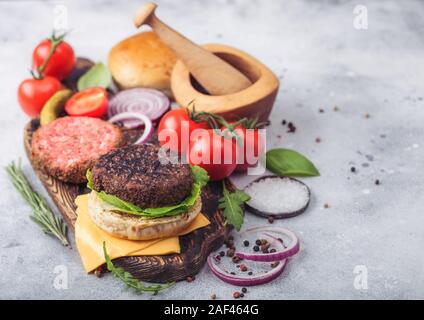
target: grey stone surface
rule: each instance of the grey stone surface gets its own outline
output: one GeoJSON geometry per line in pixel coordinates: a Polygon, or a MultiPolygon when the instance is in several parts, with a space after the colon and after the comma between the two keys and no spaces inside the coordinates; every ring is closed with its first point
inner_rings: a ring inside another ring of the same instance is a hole
{"type": "MultiPolygon", "coordinates": [[[[291,260],[284,274],[275,282],[250,289],[249,299],[323,299],[424,298],[424,213],[424,127],[423,123],[424,109],[424,39],[424,3],[419,1],[360,1],[368,7],[369,25],[367,30],[356,30],[353,26],[355,1],[160,1],[158,16],[198,43],[217,42],[233,45],[254,55],[274,70],[281,78],[281,88],[271,117],[272,125],[268,131],[268,147],[282,146],[298,150],[313,160],[322,173],[321,178],[303,179],[314,193],[307,213],[293,219],[278,221],[274,225],[289,227],[300,236],[302,251],[291,260]],[[368,271],[368,290],[357,290],[354,286],[354,267],[364,264],[368,271]],[[282,119],[293,121],[297,127],[296,133],[286,133],[286,128],[280,124],[282,119]],[[350,166],[357,167],[357,174],[350,173],[350,166]],[[382,185],[373,184],[378,178],[382,185]],[[321,138],[321,143],[314,142],[317,137],[321,138]]],[[[29,208],[13,189],[5,171],[0,170],[0,298],[25,299],[33,298],[78,299],[208,299],[213,292],[220,298],[230,298],[234,288],[214,278],[206,266],[193,283],[180,282],[172,289],[153,297],[149,295],[138,296],[124,289],[121,283],[109,276],[100,279],[84,273],[77,251],[64,248],[54,239],[43,234],[37,226],[28,219],[29,208]],[[64,265],[68,271],[69,289],[57,291],[53,285],[57,265],[64,265]]],[[[22,158],[25,171],[36,189],[46,195],[26,159],[22,144],[22,128],[28,120],[16,102],[16,87],[27,75],[32,50],[38,41],[51,32],[54,2],[28,1],[1,1],[0,6],[0,132],[1,168],[14,159],[22,158]]],[[[135,32],[131,20],[139,1],[64,1],[69,10],[70,40],[78,55],[105,62],[108,50],[119,40],[135,32]]],[[[263,220],[247,213],[245,227],[268,224],[263,220]]],[[[234,181],[240,186],[246,185],[248,178],[235,176],[234,181]]]]}

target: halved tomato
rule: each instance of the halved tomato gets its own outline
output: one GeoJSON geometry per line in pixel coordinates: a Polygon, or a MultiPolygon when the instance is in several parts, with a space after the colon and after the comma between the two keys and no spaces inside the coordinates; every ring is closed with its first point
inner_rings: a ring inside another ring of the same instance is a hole
{"type": "Polygon", "coordinates": [[[107,92],[104,88],[98,87],[92,87],[79,92],[74,95],[66,102],[65,106],[65,110],[68,115],[73,116],[83,116],[100,118],[104,116],[107,112],[108,100],[108,96],[107,92]]]}

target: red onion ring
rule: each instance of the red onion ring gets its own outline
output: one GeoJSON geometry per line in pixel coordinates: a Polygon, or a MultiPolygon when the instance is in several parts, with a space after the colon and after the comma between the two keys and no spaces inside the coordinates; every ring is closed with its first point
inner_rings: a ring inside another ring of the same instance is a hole
{"type": "MultiPolygon", "coordinates": [[[[267,262],[271,262],[284,260],[289,257],[295,254],[300,251],[300,246],[299,241],[296,235],[291,231],[287,229],[279,227],[257,227],[245,231],[243,234],[254,232],[273,232],[285,235],[291,238],[291,242],[289,246],[280,251],[274,253],[260,254],[253,253],[235,252],[235,255],[243,259],[252,261],[267,262]]],[[[267,233],[266,236],[270,237],[275,240],[280,241],[267,233]]]]}
{"type": "Polygon", "coordinates": [[[264,284],[269,282],[277,278],[283,272],[285,267],[287,263],[287,260],[280,261],[279,265],[274,268],[270,271],[266,273],[255,276],[243,276],[233,275],[229,274],[217,266],[220,262],[215,260],[213,253],[207,257],[207,262],[213,274],[220,279],[230,284],[240,286],[252,286],[264,284]]]}
{"type": "MultiPolygon", "coordinates": [[[[170,107],[170,102],[167,96],[160,91],[154,89],[142,88],[134,88],[121,91],[110,99],[108,107],[108,117],[110,118],[118,114],[125,112],[133,112],[145,115],[153,122],[157,121],[170,107]]],[[[139,127],[144,123],[135,118],[125,120],[125,126],[131,128],[139,127]]]]}
{"type": "Polygon", "coordinates": [[[112,123],[120,122],[123,121],[125,126],[125,120],[137,119],[140,123],[144,124],[144,129],[143,134],[133,143],[136,144],[142,144],[150,140],[154,132],[154,128],[151,120],[146,116],[142,114],[133,112],[126,112],[115,115],[108,120],[108,121],[112,123]]]}

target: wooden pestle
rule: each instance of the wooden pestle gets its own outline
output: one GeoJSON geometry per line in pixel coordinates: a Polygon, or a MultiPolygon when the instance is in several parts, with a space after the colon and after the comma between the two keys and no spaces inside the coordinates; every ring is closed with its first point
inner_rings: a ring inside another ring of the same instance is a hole
{"type": "Polygon", "coordinates": [[[167,46],[173,50],[177,57],[182,61],[193,76],[206,91],[212,95],[220,96],[235,93],[247,88],[253,83],[243,74],[235,68],[214,54],[197,45],[164,23],[155,16],[155,10],[157,5],[153,3],[147,3],[140,8],[134,19],[134,25],[138,28],[145,24],[150,25],[154,31],[167,46]]]}

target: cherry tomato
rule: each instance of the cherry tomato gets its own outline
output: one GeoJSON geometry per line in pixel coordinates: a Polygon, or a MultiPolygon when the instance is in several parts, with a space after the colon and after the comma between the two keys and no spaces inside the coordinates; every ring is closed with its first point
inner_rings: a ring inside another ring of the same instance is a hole
{"type": "MultiPolygon", "coordinates": [[[[51,76],[56,78],[62,80],[66,78],[70,75],[74,68],[76,59],[74,52],[71,46],[65,41],[61,41],[50,58],[45,67],[41,73],[42,76],[51,76]]],[[[38,70],[44,63],[49,56],[52,45],[52,39],[45,39],[37,45],[33,52],[32,58],[32,62],[33,70],[38,70]]]]}
{"type": "Polygon", "coordinates": [[[172,151],[185,154],[192,135],[193,131],[197,129],[202,129],[206,130],[209,129],[207,122],[197,122],[191,119],[185,108],[179,108],[167,112],[162,118],[158,127],[158,135],[160,144],[162,145],[166,144],[172,151]]]}
{"type": "Polygon", "coordinates": [[[231,174],[235,169],[237,165],[236,160],[236,145],[233,139],[227,139],[217,134],[212,130],[210,129],[195,136],[190,143],[187,154],[187,158],[192,165],[198,165],[207,171],[210,179],[214,181],[223,179],[231,174]]]}
{"type": "Polygon", "coordinates": [[[104,88],[98,87],[92,87],[79,92],[74,95],[66,102],[65,106],[65,110],[68,115],[73,116],[83,116],[100,118],[104,116],[107,111],[108,101],[108,97],[107,92],[104,88]]]}
{"type": "Polygon", "coordinates": [[[37,117],[44,105],[51,96],[56,92],[62,88],[62,84],[56,78],[50,77],[45,77],[42,79],[33,79],[33,78],[24,80],[19,86],[18,91],[18,100],[24,112],[31,117],[37,117]]]}
{"type": "MultiPolygon", "coordinates": [[[[250,167],[254,167],[258,161],[263,151],[264,145],[263,138],[259,134],[258,129],[247,129],[240,125],[237,125],[234,129],[235,134],[241,137],[242,145],[238,145],[238,149],[237,152],[241,152],[243,156],[238,163],[236,169],[237,172],[244,172],[250,167]]],[[[221,130],[225,130],[225,127],[221,127],[221,130]]],[[[234,124],[233,122],[229,124],[234,124]]]]}

